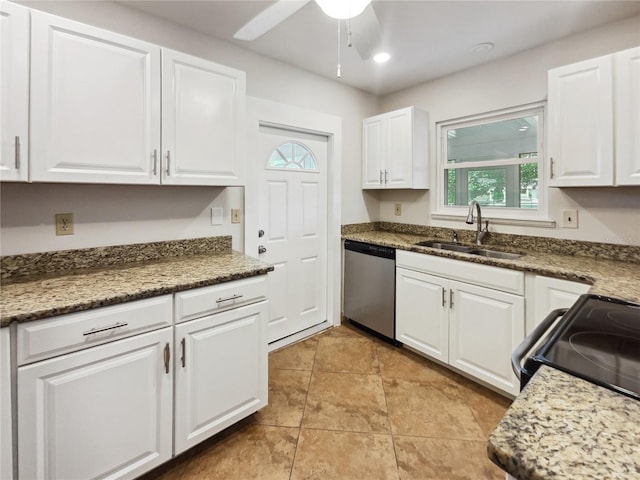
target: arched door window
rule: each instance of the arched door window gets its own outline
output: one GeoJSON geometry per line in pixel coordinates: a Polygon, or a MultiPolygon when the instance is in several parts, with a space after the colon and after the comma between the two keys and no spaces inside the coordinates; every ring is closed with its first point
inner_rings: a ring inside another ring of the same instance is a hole
{"type": "Polygon", "coordinates": [[[318,172],[318,165],[315,157],[310,149],[301,143],[290,141],[278,146],[270,155],[267,162],[267,168],[272,169],[281,169],[297,171],[318,172]]]}

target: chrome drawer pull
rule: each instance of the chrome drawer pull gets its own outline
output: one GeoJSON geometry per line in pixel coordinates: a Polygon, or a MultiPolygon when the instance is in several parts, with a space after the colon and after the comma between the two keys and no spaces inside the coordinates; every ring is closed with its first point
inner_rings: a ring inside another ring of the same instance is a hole
{"type": "Polygon", "coordinates": [[[243,297],[243,294],[236,294],[232,296],[225,298],[218,298],[220,299],[216,300],[216,303],[222,303],[228,301],[235,300],[243,297]]]}
{"type": "Polygon", "coordinates": [[[128,322],[125,322],[121,323],[119,322],[114,325],[111,326],[98,329],[94,328],[90,329],[90,330],[83,333],[83,336],[86,336],[95,334],[111,330],[128,326],[128,322]]]}
{"type": "Polygon", "coordinates": [[[442,306],[445,307],[446,305],[446,290],[443,286],[442,288],[442,306]]]}
{"type": "Polygon", "coordinates": [[[181,343],[181,365],[184,369],[186,362],[186,345],[185,338],[182,338],[181,343]]]}

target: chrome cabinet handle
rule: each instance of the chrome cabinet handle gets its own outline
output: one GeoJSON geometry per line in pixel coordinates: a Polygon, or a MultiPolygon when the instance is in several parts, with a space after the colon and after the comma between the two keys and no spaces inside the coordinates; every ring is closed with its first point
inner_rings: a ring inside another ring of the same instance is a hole
{"type": "Polygon", "coordinates": [[[243,294],[234,294],[233,296],[225,298],[220,298],[216,300],[216,303],[222,303],[228,301],[235,300],[243,297],[243,294]]]}
{"type": "Polygon", "coordinates": [[[454,304],[453,297],[454,293],[453,289],[450,289],[449,300],[449,304],[450,308],[453,308],[454,304]]]}
{"type": "Polygon", "coordinates": [[[384,183],[387,184],[388,182],[388,170],[384,170],[384,183]]]}
{"type": "Polygon", "coordinates": [[[267,249],[262,245],[261,244],[258,248],[258,253],[261,254],[266,253],[267,249]]]}
{"type": "Polygon", "coordinates": [[[169,375],[169,364],[171,355],[170,354],[170,348],[169,343],[166,343],[165,347],[164,348],[164,359],[165,373],[169,375]]]}
{"type": "Polygon", "coordinates": [[[154,149],[153,154],[153,174],[154,176],[157,175],[157,149],[154,149]]]}
{"type": "Polygon", "coordinates": [[[116,324],[111,326],[98,329],[97,328],[93,328],[83,333],[83,336],[87,336],[103,332],[120,328],[128,326],[128,325],[127,321],[122,323],[118,322],[116,324]]]}
{"type": "Polygon", "coordinates": [[[181,365],[184,369],[186,362],[186,347],[185,338],[182,338],[181,343],[181,365]]]}
{"type": "Polygon", "coordinates": [[[550,178],[553,179],[554,177],[554,161],[553,157],[550,157],[550,178]]]}
{"type": "Polygon", "coordinates": [[[16,170],[19,170],[20,166],[20,138],[19,136],[15,136],[15,166],[16,170]]]}
{"type": "Polygon", "coordinates": [[[380,172],[380,176],[379,183],[382,184],[383,182],[383,172],[382,170],[378,171],[380,172]]]}
{"type": "Polygon", "coordinates": [[[171,159],[170,155],[170,151],[168,149],[166,156],[167,163],[166,166],[166,176],[170,176],[170,163],[171,159]]]}
{"type": "Polygon", "coordinates": [[[442,288],[442,306],[445,307],[446,305],[446,290],[443,286],[442,288]]]}
{"type": "Polygon", "coordinates": [[[264,230],[260,229],[258,232],[258,237],[260,238],[264,236],[265,234],[264,230]]]}

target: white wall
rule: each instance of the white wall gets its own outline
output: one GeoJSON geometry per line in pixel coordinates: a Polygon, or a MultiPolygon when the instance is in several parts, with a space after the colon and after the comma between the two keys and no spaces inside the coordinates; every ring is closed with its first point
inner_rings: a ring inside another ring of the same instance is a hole
{"type": "MultiPolygon", "coordinates": [[[[206,210],[213,204],[235,209],[218,188],[115,186],[82,186],[78,185],[56,186],[5,183],[1,185],[2,199],[0,209],[1,255],[156,240],[168,240],[195,236],[233,233],[234,248],[241,250],[243,246],[236,227],[215,228],[208,224],[206,210]],[[74,237],[56,237],[54,233],[53,212],[74,211],[77,225],[74,237]],[[136,205],[120,203],[125,196],[135,200],[136,205]],[[192,213],[198,215],[189,222],[188,215],[192,213]],[[172,212],[163,217],[162,210],[172,212]],[[111,203],[121,208],[110,208],[111,203]]],[[[378,111],[378,102],[375,96],[251,52],[144,13],[111,2],[97,1],[24,1],[24,5],[138,38],[243,70],[247,73],[247,94],[336,115],[342,118],[343,131],[342,176],[342,223],[358,223],[377,219],[378,205],[376,197],[360,190],[361,135],[361,120],[378,111]]],[[[238,198],[233,193],[228,199],[238,198]]]]}
{"type": "MultiPolygon", "coordinates": [[[[475,227],[464,224],[464,218],[456,222],[431,219],[430,213],[437,208],[436,185],[436,122],[482,113],[544,100],[547,96],[547,69],[640,45],[640,16],[617,22],[554,42],[525,52],[389,95],[381,99],[380,111],[387,111],[413,104],[430,112],[430,148],[432,189],[428,191],[385,191],[380,193],[380,220],[385,221],[431,225],[459,229],[471,229],[475,227]],[[402,202],[402,217],[394,216],[394,202],[402,202]]],[[[612,188],[549,189],[549,217],[559,223],[562,210],[567,208],[578,209],[579,229],[543,228],[494,225],[490,230],[499,232],[640,245],[640,188],[612,188]]]]}

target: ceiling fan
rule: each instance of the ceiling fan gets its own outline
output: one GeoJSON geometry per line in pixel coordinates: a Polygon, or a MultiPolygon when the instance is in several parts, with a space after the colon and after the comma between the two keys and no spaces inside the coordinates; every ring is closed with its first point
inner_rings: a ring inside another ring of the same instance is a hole
{"type": "MultiPolygon", "coordinates": [[[[380,28],[377,17],[369,0],[315,0],[325,14],[346,24],[347,38],[347,45],[355,47],[362,60],[369,60],[381,45],[380,28]]],[[[234,34],[234,38],[247,41],[253,41],[266,33],[294,14],[312,0],[293,1],[289,0],[279,0],[268,7],[250,20],[234,34]]]]}

